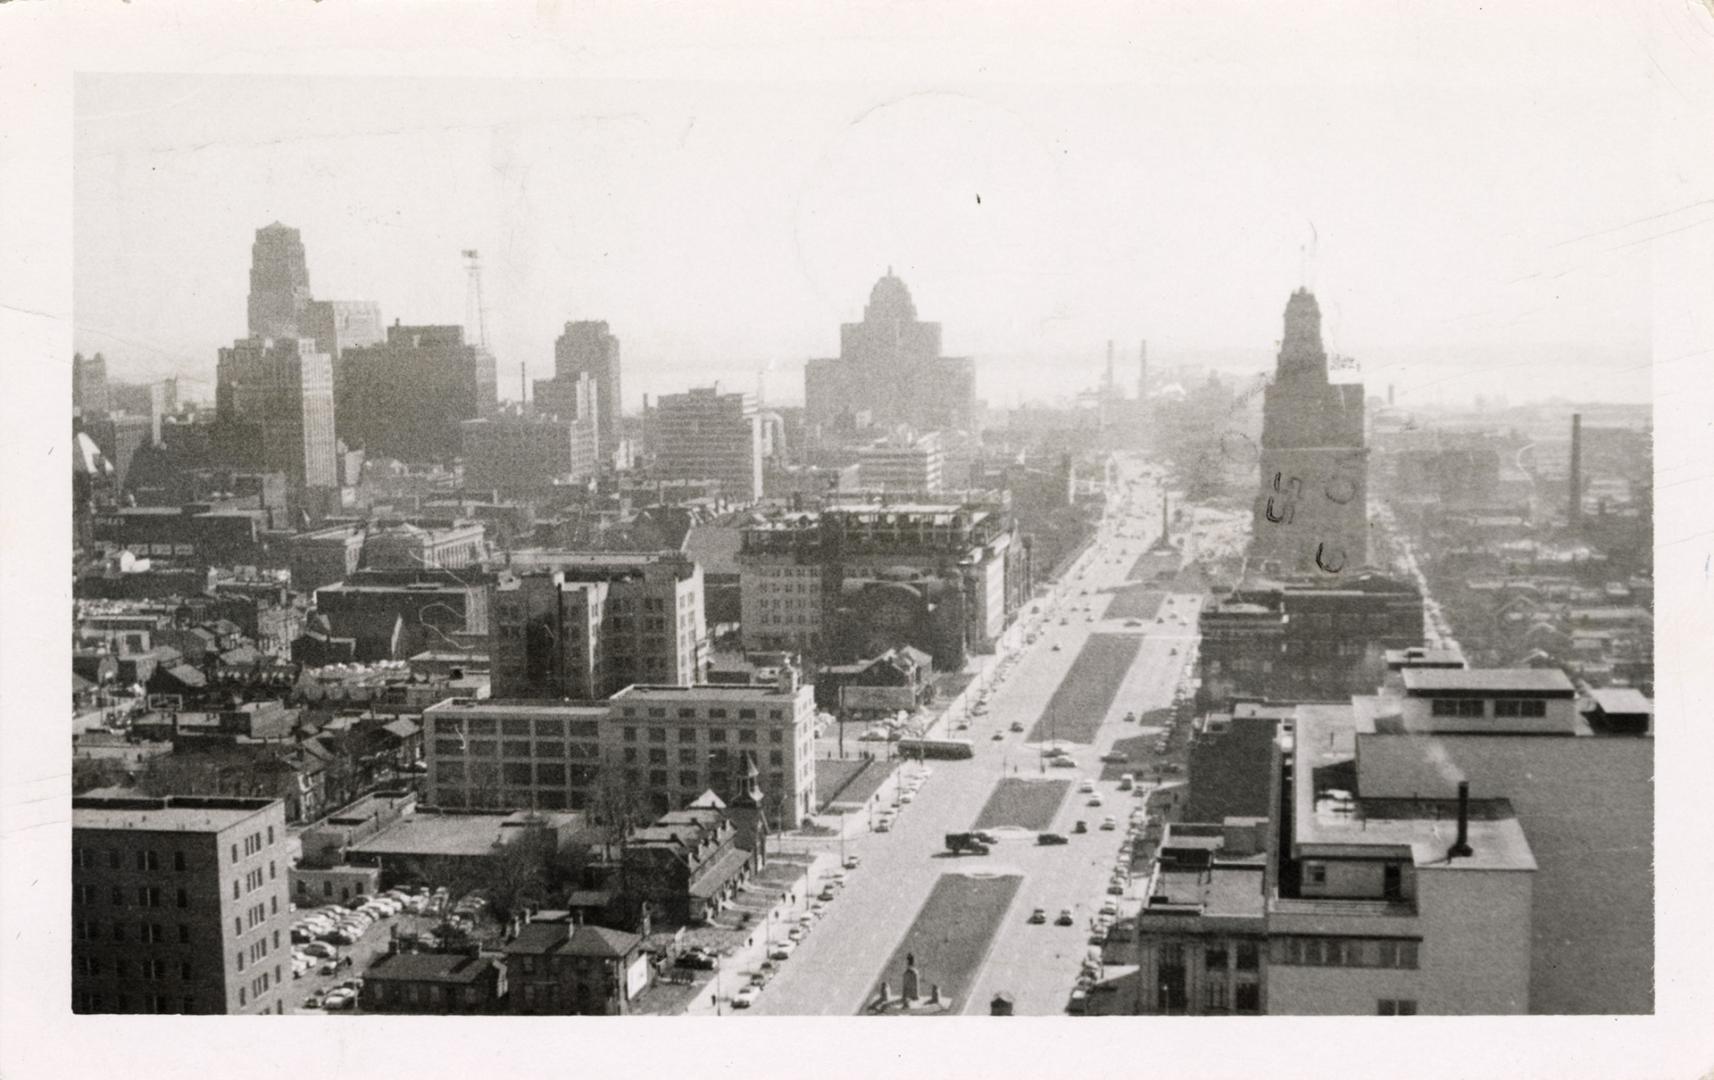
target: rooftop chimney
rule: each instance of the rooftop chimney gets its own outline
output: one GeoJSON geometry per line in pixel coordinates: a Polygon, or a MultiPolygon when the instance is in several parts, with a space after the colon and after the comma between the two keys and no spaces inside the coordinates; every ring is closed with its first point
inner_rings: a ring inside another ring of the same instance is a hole
{"type": "Polygon", "coordinates": [[[1458,828],[1456,841],[1447,854],[1448,860],[1459,857],[1469,857],[1473,855],[1473,850],[1468,842],[1469,790],[1469,783],[1461,780],[1458,786],[1458,828]]]}

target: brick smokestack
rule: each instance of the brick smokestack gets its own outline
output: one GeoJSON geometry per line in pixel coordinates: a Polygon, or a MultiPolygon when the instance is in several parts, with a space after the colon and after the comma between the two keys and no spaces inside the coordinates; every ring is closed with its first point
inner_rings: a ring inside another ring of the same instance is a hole
{"type": "Polygon", "coordinates": [[[1569,479],[1568,524],[1575,530],[1581,523],[1582,470],[1581,465],[1582,440],[1581,435],[1581,414],[1574,413],[1572,417],[1571,444],[1569,471],[1569,479]]]}
{"type": "Polygon", "coordinates": [[[1458,824],[1456,840],[1447,853],[1448,860],[1459,857],[1472,857],[1473,850],[1468,841],[1469,797],[1469,783],[1461,780],[1458,786],[1458,824]]]}

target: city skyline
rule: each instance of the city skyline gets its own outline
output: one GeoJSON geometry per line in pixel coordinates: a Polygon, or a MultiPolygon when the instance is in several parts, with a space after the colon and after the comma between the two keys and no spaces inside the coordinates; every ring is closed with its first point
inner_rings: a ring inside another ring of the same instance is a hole
{"type": "Polygon", "coordinates": [[[1262,373],[1277,344],[1276,297],[1306,284],[1324,298],[1329,352],[1356,357],[1376,391],[1389,381],[1422,404],[1462,397],[1472,369],[1484,369],[1485,392],[1524,400],[1544,393],[1544,373],[1573,369],[1590,396],[1635,401],[1648,398],[1647,220],[1652,214],[1631,100],[1570,87],[1503,95],[1486,122],[1470,119],[1481,92],[1440,88],[1357,99],[1328,85],[1291,88],[1252,103],[1241,89],[1184,92],[1167,73],[1157,88],[959,88],[893,96],[859,85],[812,85],[796,96],[741,85],[699,95],[679,84],[107,77],[82,79],[78,101],[76,347],[106,355],[118,379],[183,376],[193,389],[211,380],[213,351],[243,330],[249,249],[256,229],[276,219],[301,231],[316,294],[377,301],[388,324],[467,323],[464,249],[483,253],[486,328],[509,397],[521,362],[532,379],[552,374],[554,340],[567,320],[604,320],[626,344],[627,412],[649,396],[719,379],[785,404],[802,401],[802,365],[836,350],[839,324],[856,320],[873,283],[892,266],[916,296],[923,318],[946,326],[946,353],[975,357],[979,395],[996,407],[1043,396],[1034,368],[1047,362],[1094,386],[1107,340],[1150,341],[1155,360],[1262,373]],[[1544,189],[1541,162],[1577,169],[1585,183],[1544,189]],[[171,250],[167,272],[138,273],[171,250]]]}

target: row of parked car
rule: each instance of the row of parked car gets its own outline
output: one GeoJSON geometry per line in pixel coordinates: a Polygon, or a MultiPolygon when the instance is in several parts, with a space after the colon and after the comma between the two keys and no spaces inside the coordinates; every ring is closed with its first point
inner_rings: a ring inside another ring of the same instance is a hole
{"type": "Polygon", "coordinates": [[[790,959],[815,923],[825,914],[827,905],[833,901],[846,882],[846,870],[858,866],[858,856],[846,856],[842,869],[826,875],[822,881],[822,889],[806,910],[789,923],[781,939],[769,942],[765,958],[754,971],[748,974],[746,983],[735,992],[730,1003],[733,1009],[748,1009],[754,1004],[763,989],[779,970],[779,965],[790,959]]]}

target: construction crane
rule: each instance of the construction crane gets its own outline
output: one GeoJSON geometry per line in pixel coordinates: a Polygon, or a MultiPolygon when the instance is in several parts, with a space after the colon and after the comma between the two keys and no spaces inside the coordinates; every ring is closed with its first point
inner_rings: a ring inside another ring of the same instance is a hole
{"type": "Polygon", "coordinates": [[[468,275],[466,323],[468,328],[473,329],[478,347],[487,348],[485,328],[485,309],[483,300],[480,257],[478,249],[464,249],[461,254],[467,261],[466,266],[468,275]]]}

